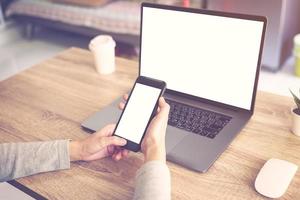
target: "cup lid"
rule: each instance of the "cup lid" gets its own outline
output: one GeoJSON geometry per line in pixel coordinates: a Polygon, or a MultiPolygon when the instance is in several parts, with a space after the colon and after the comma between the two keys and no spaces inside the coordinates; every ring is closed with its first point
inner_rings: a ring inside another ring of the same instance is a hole
{"type": "Polygon", "coordinates": [[[116,43],[110,35],[101,35],[97,36],[91,40],[89,46],[90,50],[94,49],[97,46],[110,46],[115,47],[116,45],[116,43]]]}

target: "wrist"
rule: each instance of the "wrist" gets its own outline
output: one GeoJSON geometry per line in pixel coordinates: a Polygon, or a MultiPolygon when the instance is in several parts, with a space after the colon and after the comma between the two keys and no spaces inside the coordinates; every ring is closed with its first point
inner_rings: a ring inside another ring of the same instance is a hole
{"type": "Polygon", "coordinates": [[[157,160],[159,161],[166,162],[166,153],[165,148],[160,148],[152,147],[148,149],[147,149],[145,153],[144,152],[145,159],[144,163],[151,161],[157,160]]]}
{"type": "Polygon", "coordinates": [[[81,145],[79,141],[70,141],[69,145],[69,149],[70,161],[75,161],[82,160],[81,151],[81,145]]]}

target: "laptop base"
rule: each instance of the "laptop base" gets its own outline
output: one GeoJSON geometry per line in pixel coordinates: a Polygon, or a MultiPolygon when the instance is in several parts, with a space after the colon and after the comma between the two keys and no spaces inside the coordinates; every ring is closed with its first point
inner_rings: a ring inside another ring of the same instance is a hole
{"type": "MultiPolygon", "coordinates": [[[[226,110],[229,115],[233,117],[232,121],[213,139],[212,139],[199,135],[168,125],[166,135],[166,144],[167,160],[176,163],[193,170],[201,172],[206,172],[209,168],[228,146],[234,138],[244,126],[250,118],[250,115],[243,115],[235,111],[226,110]]],[[[116,123],[122,111],[118,107],[118,103],[122,100],[119,98],[100,111],[95,113],[81,124],[83,128],[93,132],[98,131],[107,124],[116,123]]],[[[193,103],[185,99],[184,98],[184,102],[193,103]]],[[[205,107],[205,104],[202,105],[207,109],[212,109],[209,107],[205,107]]],[[[168,94],[166,98],[172,98],[168,94]]],[[[216,111],[221,112],[222,108],[216,111]]]]}

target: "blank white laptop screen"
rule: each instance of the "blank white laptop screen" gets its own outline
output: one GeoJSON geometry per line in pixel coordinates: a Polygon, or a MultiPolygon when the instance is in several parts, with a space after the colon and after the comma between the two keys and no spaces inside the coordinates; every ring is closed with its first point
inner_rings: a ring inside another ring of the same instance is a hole
{"type": "Polygon", "coordinates": [[[165,81],[169,89],[234,106],[245,109],[250,110],[256,73],[264,22],[202,14],[160,9],[156,8],[143,7],[140,70],[141,75],[165,81]]]}

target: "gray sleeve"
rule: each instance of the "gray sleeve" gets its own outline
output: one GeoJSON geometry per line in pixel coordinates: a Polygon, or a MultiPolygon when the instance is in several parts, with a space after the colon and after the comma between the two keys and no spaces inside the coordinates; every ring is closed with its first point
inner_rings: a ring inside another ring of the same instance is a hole
{"type": "Polygon", "coordinates": [[[171,186],[170,173],[168,168],[166,164],[160,161],[151,161],[146,163],[137,171],[136,178],[136,183],[134,196],[133,200],[170,200],[171,198],[171,186]]]}
{"type": "Polygon", "coordinates": [[[0,182],[6,181],[38,173],[62,169],[66,169],[70,168],[69,147],[69,140],[55,140],[57,141],[39,142],[17,143],[8,143],[0,144],[0,182]]]}

